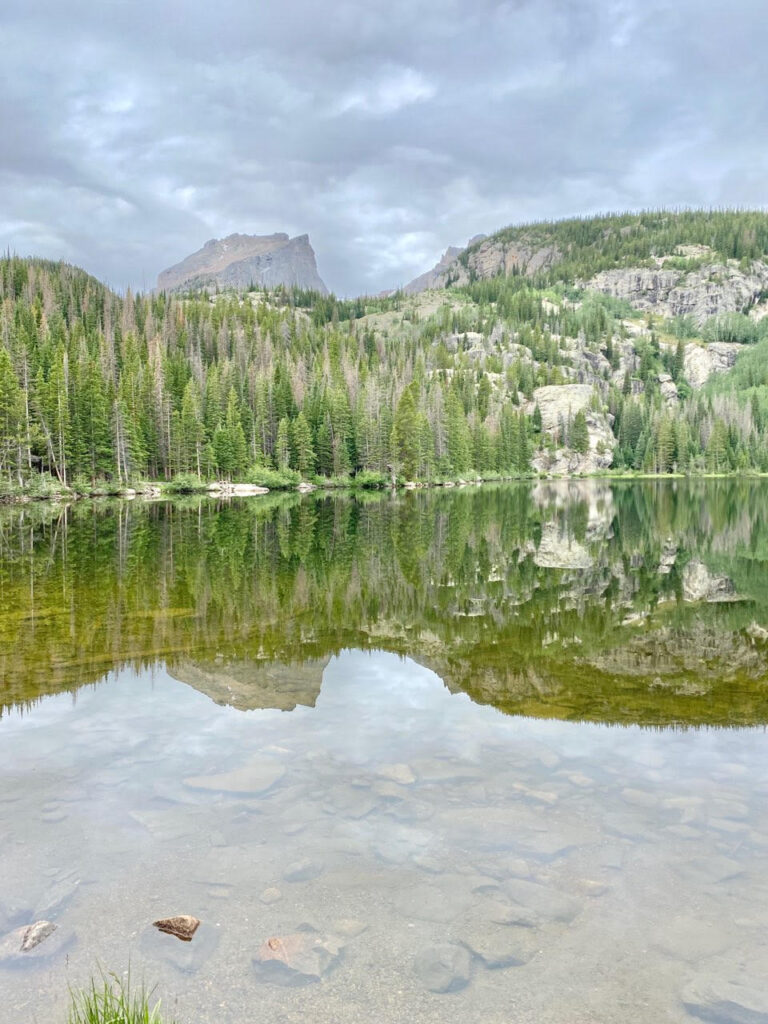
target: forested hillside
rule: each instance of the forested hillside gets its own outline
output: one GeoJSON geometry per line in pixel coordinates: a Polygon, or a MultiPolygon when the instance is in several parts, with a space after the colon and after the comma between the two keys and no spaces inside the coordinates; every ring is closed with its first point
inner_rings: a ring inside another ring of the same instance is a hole
{"type": "Polygon", "coordinates": [[[6,494],[17,487],[44,492],[52,482],[81,490],[121,488],[142,480],[227,479],[286,486],[314,476],[374,485],[390,479],[433,481],[541,473],[580,473],[611,469],[651,472],[768,470],[768,214],[726,212],[629,215],[511,229],[464,250],[450,287],[414,295],[344,301],[318,294],[288,290],[120,296],[70,265],[9,257],[0,261],[0,478],[6,494]],[[524,262],[509,256],[525,242],[524,262]]]}

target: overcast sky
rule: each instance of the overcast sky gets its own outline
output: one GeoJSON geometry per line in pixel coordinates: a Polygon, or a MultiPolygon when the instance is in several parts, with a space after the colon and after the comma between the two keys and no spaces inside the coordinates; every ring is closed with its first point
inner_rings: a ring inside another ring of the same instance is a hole
{"type": "Polygon", "coordinates": [[[765,205],[768,201],[768,15],[765,0],[210,0],[1,0],[0,16],[0,245],[18,253],[68,259],[117,287],[153,287],[158,272],[213,238],[235,233],[309,232],[325,283],[339,294],[371,292],[399,285],[432,265],[445,247],[520,221],[652,205],[765,205]]]}

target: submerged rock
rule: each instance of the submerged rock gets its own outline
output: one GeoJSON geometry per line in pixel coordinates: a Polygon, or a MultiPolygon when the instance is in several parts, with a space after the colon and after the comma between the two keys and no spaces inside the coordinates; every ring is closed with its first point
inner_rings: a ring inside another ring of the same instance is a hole
{"type": "Polygon", "coordinates": [[[701,1019],[716,1024],[768,1024],[768,995],[763,978],[740,975],[733,978],[720,978],[702,973],[694,978],[683,992],[682,1000],[688,1012],[701,1019]]]}
{"type": "Polygon", "coordinates": [[[344,943],[337,938],[320,933],[309,927],[291,934],[270,937],[262,943],[253,960],[253,966],[260,981],[279,985],[296,986],[319,982],[338,963],[344,943]]]}
{"type": "Polygon", "coordinates": [[[284,776],[285,770],[282,765],[274,761],[259,757],[252,760],[240,768],[227,773],[189,777],[183,781],[189,788],[220,792],[226,792],[241,795],[259,795],[268,791],[284,776]]]}
{"type": "Polygon", "coordinates": [[[194,941],[183,940],[179,942],[170,937],[176,933],[162,932],[155,927],[148,927],[142,936],[142,948],[148,958],[166,963],[183,973],[193,973],[200,969],[216,950],[219,942],[219,931],[210,924],[202,923],[195,929],[194,941]]]}
{"type": "Polygon", "coordinates": [[[190,942],[195,934],[201,922],[195,917],[188,915],[181,915],[154,921],[153,926],[161,932],[172,935],[185,942],[190,942]]]}
{"type": "Polygon", "coordinates": [[[0,938],[0,966],[11,966],[25,962],[49,958],[59,953],[68,942],[71,936],[59,930],[57,925],[44,919],[21,927],[0,938]],[[51,936],[58,931],[56,938],[51,942],[51,936]]]}
{"type": "Polygon", "coordinates": [[[445,993],[458,991],[466,986],[470,979],[472,959],[466,948],[455,944],[444,944],[426,949],[415,958],[414,969],[415,973],[425,988],[436,993],[445,993]]]}
{"type": "Polygon", "coordinates": [[[377,774],[381,777],[400,785],[407,786],[415,782],[416,777],[413,771],[409,765],[402,763],[380,765],[377,770],[377,774]]]}
{"type": "Polygon", "coordinates": [[[324,871],[324,865],[319,861],[305,858],[288,866],[283,875],[284,880],[288,882],[301,882],[313,880],[318,877],[324,871]]]}

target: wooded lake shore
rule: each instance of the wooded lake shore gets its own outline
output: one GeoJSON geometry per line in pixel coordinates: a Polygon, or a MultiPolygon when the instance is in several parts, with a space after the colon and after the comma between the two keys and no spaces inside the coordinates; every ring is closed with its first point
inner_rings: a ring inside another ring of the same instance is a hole
{"type": "Polygon", "coordinates": [[[40,501],[69,502],[86,499],[111,498],[130,500],[154,500],[191,495],[208,496],[216,498],[252,497],[274,493],[304,493],[323,491],[381,492],[437,488],[457,488],[506,483],[533,483],[545,481],[606,480],[613,481],[630,480],[745,479],[762,479],[768,475],[754,470],[726,472],[672,472],[666,474],[605,470],[593,473],[507,475],[496,474],[448,479],[414,480],[390,479],[381,474],[361,474],[357,477],[332,478],[309,480],[284,480],[278,472],[268,471],[270,476],[276,478],[262,485],[241,481],[208,481],[195,479],[143,481],[115,486],[102,480],[90,487],[67,488],[53,480],[29,481],[19,486],[6,484],[0,491],[0,505],[17,504],[40,501]]]}

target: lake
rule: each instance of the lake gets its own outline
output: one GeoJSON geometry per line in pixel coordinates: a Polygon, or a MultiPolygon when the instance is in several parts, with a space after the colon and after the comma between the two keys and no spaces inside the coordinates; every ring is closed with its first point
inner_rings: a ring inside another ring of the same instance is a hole
{"type": "Polygon", "coordinates": [[[375,494],[274,495],[229,501],[82,502],[68,508],[32,505],[0,508],[0,1024],[65,1022],[69,993],[101,968],[146,979],[178,1024],[238,1022],[564,1024],[768,1021],[768,756],[768,482],[726,480],[615,482],[592,480],[375,494]],[[58,929],[31,952],[14,956],[3,936],[42,918],[58,929]],[[153,920],[189,913],[203,922],[189,944],[154,930],[153,920]]]}

